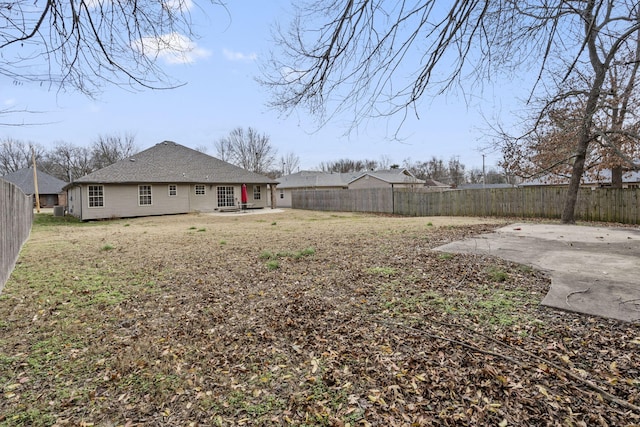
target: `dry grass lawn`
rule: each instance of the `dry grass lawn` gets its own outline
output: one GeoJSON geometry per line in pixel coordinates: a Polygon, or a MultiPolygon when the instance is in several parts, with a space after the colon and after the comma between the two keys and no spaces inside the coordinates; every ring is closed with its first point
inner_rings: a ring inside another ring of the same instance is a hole
{"type": "Polygon", "coordinates": [[[515,425],[619,426],[640,424],[640,326],[550,310],[539,305],[550,284],[546,275],[526,267],[480,255],[444,254],[430,250],[438,245],[505,225],[503,221],[462,218],[412,218],[289,210],[278,213],[172,216],[80,223],[41,214],[0,299],[0,426],[235,426],[328,426],[515,425]]]}

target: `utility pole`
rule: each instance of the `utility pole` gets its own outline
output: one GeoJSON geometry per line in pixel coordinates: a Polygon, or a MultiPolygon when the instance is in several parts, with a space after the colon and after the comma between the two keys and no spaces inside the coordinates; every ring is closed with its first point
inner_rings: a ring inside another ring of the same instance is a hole
{"type": "Polygon", "coordinates": [[[32,147],[32,154],[33,174],[35,197],[36,209],[37,213],[41,213],[40,212],[39,193],[38,188],[37,172],[36,165],[35,154],[35,150],[33,146],[32,147]]]}
{"type": "Polygon", "coordinates": [[[485,154],[482,154],[482,160],[483,158],[482,167],[483,185],[483,189],[486,188],[486,182],[485,165],[485,154]]]}

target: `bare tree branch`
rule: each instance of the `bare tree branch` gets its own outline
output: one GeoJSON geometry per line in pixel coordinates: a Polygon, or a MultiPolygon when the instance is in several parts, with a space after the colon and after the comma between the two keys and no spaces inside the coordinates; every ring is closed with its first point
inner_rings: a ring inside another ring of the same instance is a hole
{"type": "Polygon", "coordinates": [[[239,127],[231,131],[229,135],[215,142],[218,157],[222,160],[229,162],[250,171],[261,174],[266,174],[272,167],[275,161],[277,151],[271,144],[269,138],[266,134],[261,134],[251,126],[246,129],[239,127]]]}
{"type": "MultiPolygon", "coordinates": [[[[184,41],[194,37],[190,12],[191,2],[184,0],[168,1],[160,0],[117,1],[99,0],[84,0],[64,2],[49,0],[42,3],[25,0],[14,0],[0,6],[0,73],[21,81],[43,82],[56,86],[61,90],[70,88],[94,97],[106,83],[137,89],[143,88],[166,89],[181,85],[164,72],[159,63],[160,56],[164,53],[188,54],[184,41]]],[[[207,0],[212,4],[223,4],[216,0],[207,0]]]]}

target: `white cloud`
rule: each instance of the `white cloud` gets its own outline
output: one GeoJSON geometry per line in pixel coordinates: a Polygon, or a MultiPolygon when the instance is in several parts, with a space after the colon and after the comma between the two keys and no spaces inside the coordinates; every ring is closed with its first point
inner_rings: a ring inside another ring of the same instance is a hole
{"type": "Polygon", "coordinates": [[[223,54],[226,59],[230,61],[238,61],[249,62],[257,60],[257,53],[252,53],[246,54],[239,52],[235,52],[227,49],[223,49],[223,54]]]}
{"type": "Polygon", "coordinates": [[[146,55],[159,58],[170,64],[194,63],[198,59],[210,56],[210,51],[197,46],[196,42],[181,34],[174,32],[158,37],[146,37],[141,39],[134,43],[134,47],[146,55]]]}

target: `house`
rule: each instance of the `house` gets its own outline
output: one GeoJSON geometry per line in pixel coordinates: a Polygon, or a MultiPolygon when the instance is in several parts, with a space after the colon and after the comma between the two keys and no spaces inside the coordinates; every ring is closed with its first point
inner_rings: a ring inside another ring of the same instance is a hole
{"type": "Polygon", "coordinates": [[[68,213],[83,220],[100,219],[116,217],[129,217],[200,212],[211,212],[239,209],[243,184],[247,191],[247,207],[262,208],[271,206],[270,188],[273,193],[277,182],[265,176],[251,172],[200,152],[170,141],[164,141],[146,150],[76,180],[65,187],[68,194],[68,213]]]}
{"type": "MultiPolygon", "coordinates": [[[[285,207],[291,207],[292,203],[291,193],[296,190],[329,190],[375,188],[424,188],[426,181],[416,178],[407,169],[392,169],[388,170],[344,173],[337,173],[318,171],[304,171],[280,177],[277,189],[278,206],[285,207]]],[[[437,183],[447,188],[445,184],[437,183]]]]}
{"type": "Polygon", "coordinates": [[[390,169],[386,170],[364,172],[349,182],[348,187],[350,189],[381,188],[389,188],[394,189],[405,188],[424,188],[425,184],[424,180],[416,178],[411,172],[406,169],[390,169]]]}
{"type": "Polygon", "coordinates": [[[292,203],[291,195],[293,190],[324,190],[347,189],[350,182],[362,173],[336,173],[317,171],[301,171],[296,173],[284,176],[278,179],[279,183],[277,189],[277,198],[279,207],[291,207],[292,203]]]}
{"type": "MultiPolygon", "coordinates": [[[[44,207],[53,207],[59,205],[66,206],[66,193],[63,189],[68,183],[36,169],[37,183],[37,191],[39,198],[39,206],[44,207]]],[[[34,184],[34,172],[33,167],[27,167],[1,177],[5,180],[14,184],[19,188],[27,195],[33,195],[35,204],[36,187],[34,184]]]]}
{"type": "Polygon", "coordinates": [[[444,191],[452,189],[452,186],[433,179],[429,178],[425,180],[425,184],[424,184],[426,188],[427,189],[431,191],[444,191]]]}

